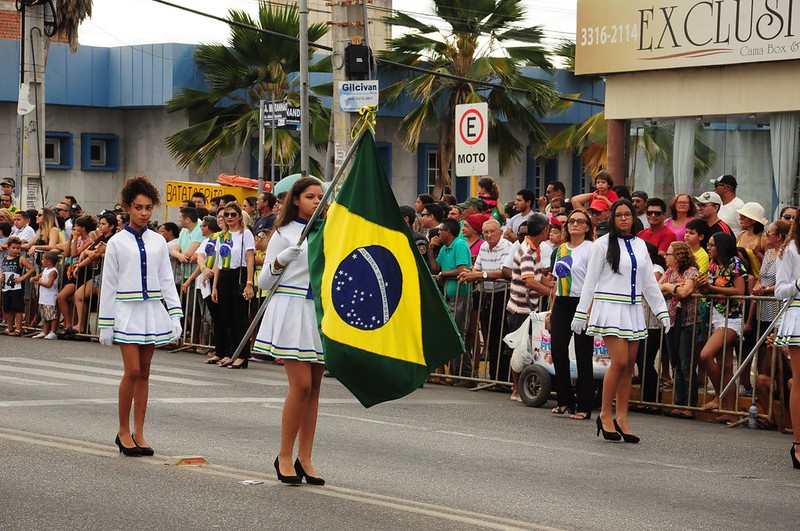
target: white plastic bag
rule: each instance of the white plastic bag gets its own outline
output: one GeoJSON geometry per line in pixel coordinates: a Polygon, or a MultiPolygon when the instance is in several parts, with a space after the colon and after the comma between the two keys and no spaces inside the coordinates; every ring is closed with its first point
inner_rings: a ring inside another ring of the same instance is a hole
{"type": "Polygon", "coordinates": [[[529,315],[518,329],[506,335],[503,340],[513,351],[511,359],[511,368],[516,372],[522,372],[522,370],[533,362],[533,356],[531,346],[531,335],[530,331],[531,321],[531,315],[529,315]]]}

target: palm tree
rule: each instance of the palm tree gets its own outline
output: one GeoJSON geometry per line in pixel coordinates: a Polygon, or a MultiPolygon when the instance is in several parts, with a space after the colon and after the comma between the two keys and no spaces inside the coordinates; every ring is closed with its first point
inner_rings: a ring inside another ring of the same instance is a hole
{"type": "Polygon", "coordinates": [[[87,18],[91,18],[93,4],[93,0],[61,0],[56,4],[57,24],[58,32],[66,38],[72,51],[75,52],[78,47],[78,30],[81,23],[87,18]]]}
{"type": "Polygon", "coordinates": [[[557,104],[557,95],[551,83],[526,76],[522,67],[537,66],[551,73],[552,67],[546,50],[542,45],[543,32],[540,26],[522,27],[526,12],[522,0],[434,0],[434,11],[446,28],[442,29],[399,12],[385,19],[387,23],[412,30],[402,36],[388,41],[388,50],[379,54],[381,58],[406,65],[411,65],[468,79],[494,83],[500,87],[491,88],[465,81],[418,73],[398,67],[382,66],[383,71],[399,80],[381,91],[381,102],[393,106],[405,92],[419,105],[401,121],[397,136],[407,150],[415,151],[425,130],[438,128],[439,157],[441,171],[434,186],[434,195],[439,196],[451,185],[449,169],[455,154],[455,108],[457,104],[487,102],[489,110],[488,130],[490,142],[497,146],[501,174],[523,159],[526,149],[513,135],[513,125],[525,133],[535,155],[545,144],[548,137],[539,120],[557,104]],[[522,43],[516,46],[508,46],[509,42],[522,43]]]}
{"type": "MultiPolygon", "coordinates": [[[[250,153],[250,140],[258,130],[258,108],[260,99],[273,100],[287,99],[295,105],[299,104],[299,78],[290,76],[299,70],[300,57],[297,43],[232,24],[228,46],[219,43],[198,45],[193,56],[204,72],[208,88],[199,90],[186,88],[179,90],[176,97],[167,102],[167,112],[184,112],[191,126],[165,138],[165,145],[180,167],[195,166],[199,172],[207,171],[213,161],[224,155],[250,153]]],[[[257,20],[241,10],[229,10],[228,20],[241,24],[295,37],[299,37],[299,14],[296,6],[274,5],[264,0],[259,0],[257,20]]],[[[299,171],[299,142],[288,130],[278,130],[274,147],[269,134],[265,141],[265,155],[275,160],[290,172],[299,171]]],[[[312,95],[309,99],[310,137],[315,147],[323,150],[327,143],[330,111],[323,107],[319,98],[312,95]]],[[[323,24],[311,24],[308,29],[309,43],[324,37],[329,28],[323,24]]],[[[330,71],[330,59],[324,59],[311,66],[309,71],[330,71]]],[[[309,171],[321,176],[320,163],[312,159],[309,171]]]]}

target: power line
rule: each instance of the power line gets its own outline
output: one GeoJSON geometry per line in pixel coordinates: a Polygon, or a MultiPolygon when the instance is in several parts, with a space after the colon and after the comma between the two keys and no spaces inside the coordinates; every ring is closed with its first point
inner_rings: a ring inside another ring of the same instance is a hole
{"type": "MultiPolygon", "coordinates": [[[[380,58],[375,58],[376,62],[404,69],[451,80],[459,81],[489,88],[493,88],[527,94],[531,91],[514,87],[506,87],[490,82],[473,79],[396,62],[380,58]]],[[[151,0],[154,2],[218,21],[233,26],[295,42],[299,44],[299,38],[231,20],[183,6],[164,0],[151,0]]],[[[558,95],[560,100],[597,106],[605,106],[602,102],[574,98],[558,95]]],[[[330,52],[334,50],[330,47],[315,43],[309,42],[309,47],[330,52]]]]}

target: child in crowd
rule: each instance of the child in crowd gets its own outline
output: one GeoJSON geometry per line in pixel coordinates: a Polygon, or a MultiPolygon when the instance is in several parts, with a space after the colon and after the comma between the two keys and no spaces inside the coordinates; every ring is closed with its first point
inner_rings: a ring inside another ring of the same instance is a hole
{"type": "Polygon", "coordinates": [[[41,273],[32,279],[32,283],[38,283],[39,287],[39,312],[43,331],[33,336],[34,339],[43,338],[49,340],[58,339],[55,331],[57,327],[57,321],[56,300],[58,292],[58,272],[56,267],[59,257],[58,253],[53,251],[49,251],[44,253],[41,259],[43,269],[41,273]]]}
{"type": "Polygon", "coordinates": [[[24,311],[24,297],[23,282],[29,278],[34,272],[33,266],[21,253],[22,241],[16,237],[10,237],[7,241],[7,254],[2,263],[2,302],[3,313],[7,324],[6,334],[10,336],[22,336],[22,319],[24,311]]]}
{"type": "Polygon", "coordinates": [[[707,225],[703,219],[694,219],[686,223],[685,227],[684,242],[688,244],[694,255],[698,271],[702,274],[707,274],[709,267],[709,257],[707,252],[702,246],[705,236],[707,225]]]}

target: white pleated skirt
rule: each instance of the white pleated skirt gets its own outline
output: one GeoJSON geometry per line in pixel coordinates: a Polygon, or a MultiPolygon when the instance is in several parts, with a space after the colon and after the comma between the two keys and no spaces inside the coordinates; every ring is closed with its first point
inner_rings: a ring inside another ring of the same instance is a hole
{"type": "Polygon", "coordinates": [[[150,300],[121,302],[117,300],[114,327],[114,340],[119,343],[132,344],[147,344],[160,345],[170,343],[173,333],[172,322],[162,300],[150,300]]]}
{"type": "Polygon", "coordinates": [[[276,358],[291,359],[316,363],[324,363],[324,359],[313,300],[280,294],[276,294],[271,299],[261,322],[253,350],[276,358]]]}
{"type": "Polygon", "coordinates": [[[776,345],[782,347],[795,347],[800,346],[800,307],[789,307],[782,317],[778,326],[778,330],[775,341],[776,345]]]}
{"type": "Polygon", "coordinates": [[[594,336],[614,336],[629,340],[641,340],[647,337],[647,324],[644,317],[644,309],[642,305],[625,304],[613,303],[595,300],[592,306],[586,334],[594,336]]]}

